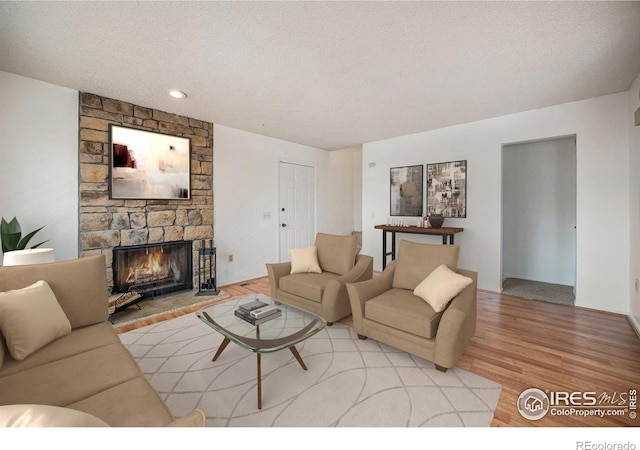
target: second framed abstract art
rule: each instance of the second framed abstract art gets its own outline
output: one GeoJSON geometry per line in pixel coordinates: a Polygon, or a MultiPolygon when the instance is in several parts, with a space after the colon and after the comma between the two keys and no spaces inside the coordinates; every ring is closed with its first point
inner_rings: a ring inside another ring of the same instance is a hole
{"type": "Polygon", "coordinates": [[[446,218],[466,218],[467,164],[466,160],[448,162],[431,164],[427,164],[427,212],[429,215],[434,214],[441,214],[446,218]]]}

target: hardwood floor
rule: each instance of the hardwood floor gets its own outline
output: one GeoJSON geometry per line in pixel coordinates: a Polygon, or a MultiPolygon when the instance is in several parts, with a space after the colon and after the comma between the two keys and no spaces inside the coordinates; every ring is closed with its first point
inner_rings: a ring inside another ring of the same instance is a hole
{"type": "MultiPolygon", "coordinates": [[[[549,413],[539,421],[530,421],[522,417],[516,409],[517,398],[527,388],[537,388],[544,391],[595,392],[598,396],[605,393],[611,396],[628,393],[631,388],[640,391],[640,341],[625,316],[580,308],[517,298],[485,291],[478,291],[478,316],[476,333],[456,366],[502,384],[503,389],[491,426],[541,426],[545,427],[562,426],[606,427],[615,426],[640,426],[640,418],[632,419],[628,415],[607,417],[559,416],[549,413]]],[[[254,293],[270,294],[267,277],[223,287],[233,297],[254,293]]],[[[192,308],[116,330],[122,332],[192,312],[198,308],[192,308]]],[[[351,326],[350,316],[342,321],[351,326]]]]}
{"type": "Polygon", "coordinates": [[[529,388],[538,388],[544,391],[595,392],[599,395],[605,392],[610,395],[640,389],[640,341],[625,316],[580,308],[517,298],[483,291],[478,291],[478,316],[476,333],[457,366],[500,383],[503,389],[492,426],[639,426],[640,419],[630,419],[628,414],[623,417],[605,417],[553,416],[549,413],[541,420],[532,422],[522,417],[516,409],[516,401],[521,392],[529,388]]]}

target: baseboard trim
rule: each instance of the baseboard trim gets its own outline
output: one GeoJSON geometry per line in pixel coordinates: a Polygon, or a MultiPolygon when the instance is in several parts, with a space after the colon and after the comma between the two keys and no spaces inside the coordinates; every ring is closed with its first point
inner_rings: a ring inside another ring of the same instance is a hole
{"type": "Polygon", "coordinates": [[[627,318],[630,324],[634,330],[639,340],[640,340],[640,323],[631,315],[627,315],[627,318]]]}
{"type": "MultiPolygon", "coordinates": [[[[636,333],[640,336],[640,327],[636,321],[635,325],[630,321],[634,320],[632,317],[626,314],[609,311],[577,305],[565,305],[554,303],[548,303],[550,304],[554,304],[558,306],[567,307],[600,313],[614,316],[623,317],[627,317],[633,328],[636,333]]],[[[478,288],[477,291],[486,293],[499,295],[504,297],[522,300],[528,300],[523,298],[515,296],[508,295],[501,292],[491,290],[483,289],[478,288]]]]}

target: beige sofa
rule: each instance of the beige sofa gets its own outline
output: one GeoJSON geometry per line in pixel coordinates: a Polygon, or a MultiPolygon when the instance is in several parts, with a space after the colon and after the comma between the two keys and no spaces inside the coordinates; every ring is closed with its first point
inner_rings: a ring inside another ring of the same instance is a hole
{"type": "MultiPolygon", "coordinates": [[[[133,357],[122,344],[108,319],[105,256],[92,256],[70,261],[26,266],[0,267],[0,292],[12,291],[24,288],[42,280],[46,281],[70,324],[70,333],[56,339],[20,360],[14,359],[4,338],[0,335],[0,405],[47,405],[85,412],[113,426],[141,427],[146,426],[204,426],[205,418],[201,410],[195,410],[181,419],[176,419],[145,377],[133,357]]],[[[5,320],[3,334],[15,323],[5,320]]],[[[8,312],[0,308],[0,314],[8,312]]]]}
{"type": "Polygon", "coordinates": [[[351,314],[351,309],[345,283],[368,280],[372,278],[373,272],[373,260],[371,256],[357,254],[358,237],[354,235],[345,236],[317,233],[315,244],[317,248],[317,260],[321,273],[291,273],[292,266],[291,262],[278,263],[266,265],[269,278],[271,297],[284,303],[289,304],[322,317],[330,324],[351,314]]]}
{"type": "Polygon", "coordinates": [[[455,365],[475,332],[476,322],[477,273],[457,268],[459,249],[458,245],[439,245],[423,244],[400,240],[397,259],[388,264],[382,274],[369,281],[346,284],[351,303],[354,329],[361,339],[370,338],[434,362],[438,370],[445,371],[455,365]],[[453,272],[468,278],[468,285],[446,305],[444,310],[438,312],[422,298],[414,294],[414,289],[437,268],[442,264],[446,265],[453,277],[458,278],[453,272]]]}

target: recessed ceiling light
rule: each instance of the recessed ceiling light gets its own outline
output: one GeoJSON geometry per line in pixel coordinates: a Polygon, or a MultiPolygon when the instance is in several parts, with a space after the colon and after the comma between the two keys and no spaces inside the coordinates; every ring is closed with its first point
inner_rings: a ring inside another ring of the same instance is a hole
{"type": "Polygon", "coordinates": [[[184,92],[179,90],[174,89],[169,91],[169,95],[173,97],[173,98],[182,99],[186,98],[187,96],[188,95],[184,92]]]}

